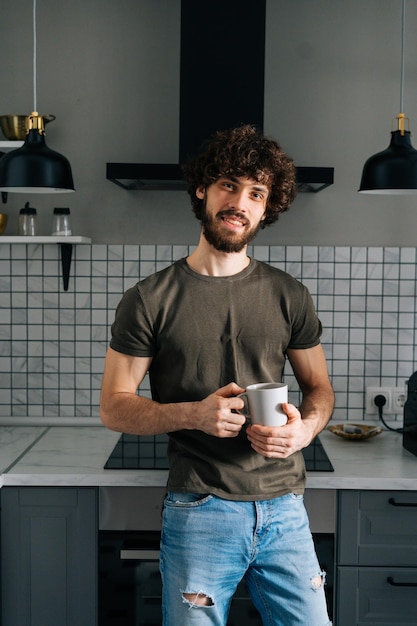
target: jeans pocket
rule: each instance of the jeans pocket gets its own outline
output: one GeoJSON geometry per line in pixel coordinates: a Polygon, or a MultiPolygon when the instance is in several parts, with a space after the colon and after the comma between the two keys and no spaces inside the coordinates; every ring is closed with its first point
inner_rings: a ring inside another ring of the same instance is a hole
{"type": "Polygon", "coordinates": [[[200,506],[211,500],[213,496],[210,494],[190,493],[173,492],[167,492],[165,499],[165,505],[175,507],[188,508],[200,506]]]}

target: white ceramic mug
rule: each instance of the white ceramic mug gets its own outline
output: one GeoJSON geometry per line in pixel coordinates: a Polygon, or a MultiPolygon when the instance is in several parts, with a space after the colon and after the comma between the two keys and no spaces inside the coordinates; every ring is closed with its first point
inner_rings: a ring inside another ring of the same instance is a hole
{"type": "Polygon", "coordinates": [[[275,427],[283,425],[287,423],[287,416],[282,410],[281,405],[288,402],[288,385],[284,383],[273,383],[258,383],[247,386],[245,392],[237,396],[243,399],[245,403],[245,407],[238,412],[248,417],[252,423],[275,427]]]}

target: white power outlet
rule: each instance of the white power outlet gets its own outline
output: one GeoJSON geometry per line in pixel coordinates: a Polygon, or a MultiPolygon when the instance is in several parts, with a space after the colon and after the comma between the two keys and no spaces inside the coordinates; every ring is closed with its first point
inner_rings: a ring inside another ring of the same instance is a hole
{"type": "Polygon", "coordinates": [[[393,413],[403,413],[406,396],[405,388],[397,387],[392,388],[392,407],[393,413]]]}
{"type": "Polygon", "coordinates": [[[402,413],[405,400],[405,393],[403,388],[399,387],[367,387],[366,392],[365,413],[375,415],[379,413],[379,409],[375,402],[375,397],[381,395],[385,397],[386,401],[382,408],[383,415],[393,415],[402,413]]]}

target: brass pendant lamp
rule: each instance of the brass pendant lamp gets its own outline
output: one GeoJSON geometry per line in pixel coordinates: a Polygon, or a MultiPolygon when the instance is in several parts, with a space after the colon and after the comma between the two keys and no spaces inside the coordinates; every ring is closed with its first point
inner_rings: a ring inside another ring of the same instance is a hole
{"type": "MultiPolygon", "coordinates": [[[[403,195],[417,194],[417,151],[411,146],[410,131],[405,129],[405,121],[407,119],[402,111],[396,116],[397,124],[397,129],[391,132],[391,140],[388,148],[370,157],[364,165],[359,192],[370,194],[403,195]]],[[[400,110],[403,111],[404,69],[405,35],[405,0],[402,0],[402,39],[401,62],[400,110]]]]}
{"type": "Polygon", "coordinates": [[[32,114],[27,117],[27,132],[24,145],[17,149],[9,152],[0,158],[0,191],[5,192],[34,193],[64,193],[75,191],[70,163],[64,156],[47,147],[45,140],[44,121],[42,116],[37,113],[36,59],[37,44],[36,37],[36,0],[33,0],[33,73],[34,107],[32,114]]]}

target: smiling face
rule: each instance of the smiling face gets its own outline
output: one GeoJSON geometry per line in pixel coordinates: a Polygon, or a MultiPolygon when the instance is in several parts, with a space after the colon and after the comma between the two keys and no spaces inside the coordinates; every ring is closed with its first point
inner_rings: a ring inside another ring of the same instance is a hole
{"type": "Polygon", "coordinates": [[[196,194],[199,199],[204,200],[204,209],[202,220],[203,235],[209,244],[219,251],[226,252],[239,252],[255,237],[261,226],[265,213],[267,200],[269,191],[267,186],[247,178],[230,176],[220,178],[207,188],[202,186],[197,189],[196,194]]]}

